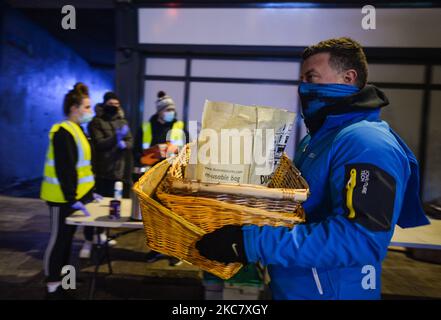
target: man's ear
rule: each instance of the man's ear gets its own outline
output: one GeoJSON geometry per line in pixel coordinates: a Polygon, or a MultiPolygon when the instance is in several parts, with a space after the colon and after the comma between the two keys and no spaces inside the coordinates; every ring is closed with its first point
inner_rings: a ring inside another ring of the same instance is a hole
{"type": "Polygon", "coordinates": [[[343,79],[345,84],[351,84],[355,86],[358,75],[356,71],[357,70],[352,69],[348,69],[350,70],[345,71],[343,79]]]}

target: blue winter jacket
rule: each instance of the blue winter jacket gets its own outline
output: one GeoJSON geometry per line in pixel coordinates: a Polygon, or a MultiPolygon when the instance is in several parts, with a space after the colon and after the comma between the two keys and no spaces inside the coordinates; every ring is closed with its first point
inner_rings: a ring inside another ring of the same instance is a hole
{"type": "Polygon", "coordinates": [[[309,184],[311,195],[304,205],[307,221],[291,229],[283,227],[265,227],[247,226],[243,227],[245,251],[249,262],[260,262],[268,267],[271,281],[270,285],[274,299],[379,299],[381,291],[381,262],[385,258],[395,225],[411,227],[429,223],[421,207],[418,193],[419,189],[418,165],[414,155],[400,138],[391,130],[386,122],[380,120],[380,108],[327,116],[322,126],[313,136],[307,135],[301,142],[296,153],[295,163],[309,184]]]}

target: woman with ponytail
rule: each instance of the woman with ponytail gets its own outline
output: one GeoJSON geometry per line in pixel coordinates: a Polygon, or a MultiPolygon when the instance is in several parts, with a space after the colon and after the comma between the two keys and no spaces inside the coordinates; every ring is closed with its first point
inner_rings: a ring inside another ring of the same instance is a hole
{"type": "Polygon", "coordinates": [[[80,210],[86,215],[90,215],[85,206],[86,203],[100,196],[93,193],[95,182],[91,164],[92,151],[88,141],[80,125],[89,122],[93,116],[90,104],[89,94],[87,86],[78,82],[64,97],[63,108],[65,119],[53,125],[49,133],[49,143],[44,170],[44,176],[41,189],[41,198],[48,203],[50,213],[51,229],[50,239],[44,257],[44,268],[47,285],[47,298],[61,299],[67,297],[61,286],[61,271],[63,266],[69,264],[72,240],[76,227],[65,224],[65,219],[75,211],[80,210]]]}

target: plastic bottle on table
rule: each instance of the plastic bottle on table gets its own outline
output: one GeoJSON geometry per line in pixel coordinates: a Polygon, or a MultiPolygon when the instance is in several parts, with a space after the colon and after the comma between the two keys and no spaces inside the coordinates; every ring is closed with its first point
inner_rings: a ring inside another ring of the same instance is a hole
{"type": "Polygon", "coordinates": [[[123,183],[120,181],[116,181],[114,187],[114,199],[116,200],[120,200],[122,199],[123,187],[123,183]]]}

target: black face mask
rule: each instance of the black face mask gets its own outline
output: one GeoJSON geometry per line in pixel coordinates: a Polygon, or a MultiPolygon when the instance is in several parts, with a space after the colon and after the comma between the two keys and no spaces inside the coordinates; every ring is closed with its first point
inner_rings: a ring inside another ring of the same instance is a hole
{"type": "Polygon", "coordinates": [[[103,108],[104,112],[112,116],[116,114],[118,111],[118,107],[110,105],[104,105],[103,108]]]}

